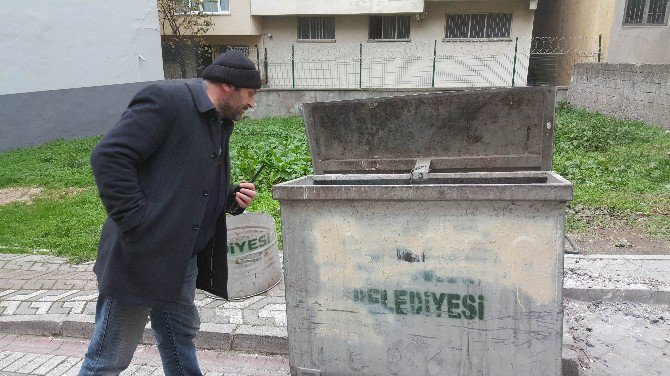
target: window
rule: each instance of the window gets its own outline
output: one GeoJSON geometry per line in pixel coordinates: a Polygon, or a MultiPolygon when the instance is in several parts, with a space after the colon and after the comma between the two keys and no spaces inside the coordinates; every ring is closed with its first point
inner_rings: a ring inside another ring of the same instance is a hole
{"type": "Polygon", "coordinates": [[[624,25],[663,25],[667,24],[668,16],[668,4],[669,0],[628,0],[627,2],[624,19],[624,25]]]}
{"type": "Polygon", "coordinates": [[[335,24],[334,17],[298,17],[298,40],[335,40],[335,24]]]}
{"type": "Polygon", "coordinates": [[[511,29],[512,13],[491,13],[489,14],[446,14],[445,38],[450,39],[463,39],[470,38],[475,39],[498,38],[509,38],[511,29]]]}
{"type": "Polygon", "coordinates": [[[410,17],[407,15],[401,15],[399,16],[370,16],[369,31],[369,40],[409,40],[410,34],[410,17]]]}
{"type": "Polygon", "coordinates": [[[203,11],[209,13],[218,13],[229,12],[229,0],[204,0],[202,4],[203,11]]]}
{"type": "MultiPolygon", "coordinates": [[[[200,8],[203,12],[208,13],[229,13],[229,0],[202,0],[201,3],[200,8]]],[[[183,9],[192,9],[196,7],[197,3],[191,0],[182,0],[183,9]]],[[[180,13],[184,13],[183,11],[180,13]]]]}

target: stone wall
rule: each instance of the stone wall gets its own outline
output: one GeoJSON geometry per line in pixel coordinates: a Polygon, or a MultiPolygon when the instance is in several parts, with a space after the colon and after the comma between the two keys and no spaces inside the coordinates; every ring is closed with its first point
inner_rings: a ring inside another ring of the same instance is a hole
{"type": "Polygon", "coordinates": [[[615,64],[597,63],[582,63],[576,64],[572,79],[572,83],[568,91],[568,99],[573,106],[623,119],[638,120],[670,130],[670,64],[656,65],[615,64]]]}
{"type": "MultiPolygon", "coordinates": [[[[175,83],[179,80],[143,82],[113,85],[0,95],[0,152],[18,148],[38,145],[56,139],[73,139],[103,134],[116,123],[132,98],[140,89],[152,83],[175,83]]],[[[426,93],[430,89],[418,90],[316,90],[261,90],[256,97],[256,107],[248,115],[253,118],[262,118],[276,116],[301,115],[300,108],[304,102],[329,101],[426,93]]]]}
{"type": "Polygon", "coordinates": [[[73,139],[93,136],[104,133],[116,123],[136,92],[152,82],[142,82],[113,85],[43,91],[14,94],[0,95],[0,152],[13,149],[38,145],[56,139],[73,139]]]}

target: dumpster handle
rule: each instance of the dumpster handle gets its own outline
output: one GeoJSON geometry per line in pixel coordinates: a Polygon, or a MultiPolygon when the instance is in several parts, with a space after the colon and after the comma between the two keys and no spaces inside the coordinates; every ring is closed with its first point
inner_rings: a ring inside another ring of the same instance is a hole
{"type": "Polygon", "coordinates": [[[419,158],[416,162],[415,167],[411,170],[410,175],[410,185],[416,180],[426,180],[427,176],[430,169],[431,159],[429,158],[419,158]]]}

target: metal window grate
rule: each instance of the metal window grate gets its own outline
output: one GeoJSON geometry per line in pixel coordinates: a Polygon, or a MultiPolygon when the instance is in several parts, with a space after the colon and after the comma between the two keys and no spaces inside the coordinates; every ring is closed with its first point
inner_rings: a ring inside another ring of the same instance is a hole
{"type": "Polygon", "coordinates": [[[485,38],[486,18],[485,14],[471,14],[470,30],[469,37],[472,38],[485,38]]]}
{"type": "Polygon", "coordinates": [[[628,0],[626,11],[625,24],[639,24],[643,22],[643,17],[645,5],[646,0],[628,0]]]}
{"type": "Polygon", "coordinates": [[[334,17],[298,17],[298,39],[305,40],[335,40],[335,24],[334,17]]]}
{"type": "Polygon", "coordinates": [[[445,26],[445,38],[452,39],[463,39],[470,38],[474,39],[495,38],[510,38],[512,15],[511,13],[490,13],[488,14],[447,14],[445,26]]]}
{"type": "Polygon", "coordinates": [[[667,23],[668,11],[668,4],[669,0],[627,0],[624,24],[633,25],[663,25],[667,23]]]}
{"type": "Polygon", "coordinates": [[[410,36],[410,16],[370,16],[369,33],[369,39],[374,40],[407,40],[410,36]]]}
{"type": "Polygon", "coordinates": [[[468,38],[469,33],[470,15],[468,14],[456,14],[452,15],[446,15],[446,23],[445,38],[468,38]]]}
{"type": "Polygon", "coordinates": [[[668,4],[668,0],[650,0],[649,9],[647,19],[647,23],[652,24],[665,24],[666,22],[667,8],[668,4]]]}
{"type": "Polygon", "coordinates": [[[486,25],[486,38],[506,38],[510,37],[512,17],[512,14],[508,13],[502,13],[500,14],[487,14],[486,25]]]}

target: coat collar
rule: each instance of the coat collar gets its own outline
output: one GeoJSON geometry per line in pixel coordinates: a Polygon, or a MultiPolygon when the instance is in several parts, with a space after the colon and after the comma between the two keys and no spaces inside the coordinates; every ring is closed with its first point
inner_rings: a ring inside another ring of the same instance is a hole
{"type": "Polygon", "coordinates": [[[215,111],[215,107],[207,95],[205,90],[204,81],[201,79],[194,79],[186,82],[186,85],[189,89],[192,95],[199,112],[203,113],[211,111],[215,111]]]}

